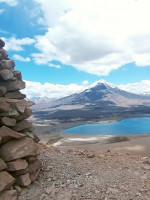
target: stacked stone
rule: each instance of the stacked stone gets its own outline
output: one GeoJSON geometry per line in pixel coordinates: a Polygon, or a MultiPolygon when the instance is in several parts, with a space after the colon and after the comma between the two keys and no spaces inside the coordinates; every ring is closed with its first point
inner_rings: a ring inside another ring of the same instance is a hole
{"type": "Polygon", "coordinates": [[[39,141],[38,137],[35,135],[33,127],[31,122],[27,121],[26,119],[31,116],[32,112],[30,106],[34,104],[29,101],[25,100],[26,95],[22,94],[20,90],[25,88],[25,84],[22,80],[21,72],[14,69],[15,65],[14,61],[8,58],[8,53],[2,48],[6,45],[0,38],[0,200],[16,200],[19,192],[21,191],[21,187],[28,186],[31,182],[35,180],[39,173],[41,166],[41,162],[36,158],[39,153],[39,145],[37,144],[39,141]]]}

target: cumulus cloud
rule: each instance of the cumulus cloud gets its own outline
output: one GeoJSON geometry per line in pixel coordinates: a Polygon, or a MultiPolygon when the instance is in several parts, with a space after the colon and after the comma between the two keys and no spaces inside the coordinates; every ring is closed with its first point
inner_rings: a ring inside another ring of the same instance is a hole
{"type": "Polygon", "coordinates": [[[5,42],[6,43],[5,48],[7,50],[19,51],[23,51],[24,50],[23,46],[28,45],[32,45],[35,41],[36,40],[27,37],[25,38],[17,39],[14,37],[8,38],[2,37],[2,38],[5,42]]]}
{"type": "Polygon", "coordinates": [[[18,0],[0,0],[0,3],[6,3],[10,6],[16,6],[18,4],[18,0]]]}
{"type": "Polygon", "coordinates": [[[42,84],[39,82],[24,81],[26,82],[26,87],[23,91],[27,96],[27,98],[38,97],[46,97],[44,96],[51,98],[59,98],[67,96],[77,92],[79,92],[85,89],[86,87],[82,85],[72,84],[67,85],[55,84],[50,83],[46,82],[47,83],[42,84]]]}
{"type": "Polygon", "coordinates": [[[36,40],[35,47],[41,52],[32,55],[37,65],[42,63],[46,64],[54,60],[58,60],[65,64],[74,66],[77,70],[85,71],[92,74],[101,75],[107,75],[112,71],[127,63],[134,62],[139,66],[150,66],[150,49],[149,45],[150,33],[150,25],[148,27],[150,15],[149,9],[150,5],[150,0],[105,0],[75,0],[35,0],[43,13],[43,18],[40,16],[39,20],[47,26],[47,32],[43,35],[36,36],[36,40]]]}
{"type": "Polygon", "coordinates": [[[118,85],[119,88],[124,90],[127,91],[134,93],[141,94],[150,94],[150,80],[142,80],[141,82],[131,83],[118,85]]]}
{"type": "Polygon", "coordinates": [[[30,62],[32,60],[28,57],[25,58],[19,55],[15,54],[14,56],[13,54],[13,58],[16,60],[18,60],[24,62],[30,62]]]}

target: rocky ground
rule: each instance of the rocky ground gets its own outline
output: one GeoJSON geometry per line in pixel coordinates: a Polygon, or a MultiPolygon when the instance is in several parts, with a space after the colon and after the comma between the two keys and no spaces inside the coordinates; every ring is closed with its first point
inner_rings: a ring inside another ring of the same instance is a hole
{"type": "Polygon", "coordinates": [[[63,152],[56,148],[52,147],[48,147],[44,145],[41,145],[42,149],[42,152],[39,158],[43,161],[43,168],[40,174],[38,179],[31,185],[27,189],[23,188],[20,194],[19,200],[83,200],[87,199],[98,200],[150,200],[150,160],[148,157],[134,156],[128,153],[124,154],[113,153],[109,150],[105,152],[97,152],[84,150],[70,149],[67,150],[69,151],[63,152]]]}

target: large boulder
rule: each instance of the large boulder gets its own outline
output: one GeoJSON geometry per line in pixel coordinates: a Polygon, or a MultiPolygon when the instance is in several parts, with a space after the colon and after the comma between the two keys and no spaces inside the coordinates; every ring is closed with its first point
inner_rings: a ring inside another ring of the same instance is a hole
{"type": "Polygon", "coordinates": [[[10,70],[6,69],[5,69],[1,71],[0,72],[0,80],[4,80],[2,81],[8,80],[13,78],[13,74],[10,70]]]}
{"type": "Polygon", "coordinates": [[[17,80],[13,81],[1,82],[1,86],[5,87],[7,90],[7,92],[12,92],[26,88],[25,87],[25,82],[21,80],[17,80]]]}
{"type": "Polygon", "coordinates": [[[17,122],[15,127],[13,127],[13,130],[18,131],[20,131],[31,128],[32,127],[32,123],[26,120],[21,120],[23,121],[19,121],[18,124],[17,122]]]}
{"type": "Polygon", "coordinates": [[[24,135],[20,133],[18,133],[7,127],[4,126],[0,128],[0,136],[2,140],[2,144],[3,143],[10,140],[11,139],[19,139],[24,137],[24,135]]]}
{"type": "Polygon", "coordinates": [[[17,191],[15,190],[7,190],[0,193],[0,200],[17,200],[17,191]]]}
{"type": "Polygon", "coordinates": [[[14,127],[16,124],[16,119],[15,119],[8,117],[3,117],[1,120],[1,124],[9,127],[14,127]]]}
{"type": "Polygon", "coordinates": [[[0,64],[0,69],[8,69],[13,71],[14,67],[15,67],[15,63],[14,60],[7,59],[9,60],[2,60],[0,61],[1,65],[0,64]]]}
{"type": "Polygon", "coordinates": [[[0,174],[0,192],[4,190],[9,188],[15,181],[15,180],[9,173],[5,171],[1,171],[0,174]]]}
{"type": "Polygon", "coordinates": [[[0,157],[5,161],[10,161],[15,160],[19,158],[22,158],[27,156],[31,156],[38,155],[40,151],[39,145],[34,142],[33,139],[25,137],[25,138],[20,139],[19,141],[17,140],[13,140],[8,142],[4,144],[0,147],[0,157]]]}

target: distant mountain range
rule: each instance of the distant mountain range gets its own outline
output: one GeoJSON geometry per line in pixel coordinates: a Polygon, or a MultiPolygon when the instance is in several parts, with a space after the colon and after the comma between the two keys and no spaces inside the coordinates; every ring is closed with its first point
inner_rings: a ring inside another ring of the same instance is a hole
{"type": "MultiPolygon", "coordinates": [[[[39,97],[35,96],[37,97],[31,97],[30,100],[36,103],[47,102],[51,102],[56,100],[56,98],[50,98],[45,96],[43,97],[39,97]]],[[[84,90],[87,91],[91,89],[89,88],[92,88],[96,86],[97,85],[103,84],[110,87],[114,88],[118,88],[116,86],[103,80],[100,80],[93,83],[93,84],[86,88],[88,89],[84,90]]],[[[133,93],[135,94],[145,96],[150,96],[150,91],[142,91],[139,93],[133,93]]],[[[131,93],[133,92],[126,91],[126,92],[131,93]]],[[[120,89],[121,90],[123,91],[124,90],[120,89]]],[[[118,89],[119,91],[119,86],[118,89]]]]}
{"type": "Polygon", "coordinates": [[[45,102],[47,102],[48,100],[48,102],[56,100],[54,98],[50,98],[43,96],[45,97],[31,97],[30,100],[36,103],[45,102]]]}
{"type": "Polygon", "coordinates": [[[146,96],[150,96],[150,92],[143,92],[139,94],[146,96]]]}
{"type": "Polygon", "coordinates": [[[113,85],[102,80],[96,82],[89,87],[85,90],[79,93],[76,93],[67,97],[62,98],[54,101],[43,101],[34,106],[33,107],[34,116],[39,119],[53,120],[65,123],[67,122],[92,121],[99,121],[102,119],[127,118],[125,117],[139,116],[147,114],[150,114],[150,97],[148,96],[135,94],[121,90],[113,85]]]}

